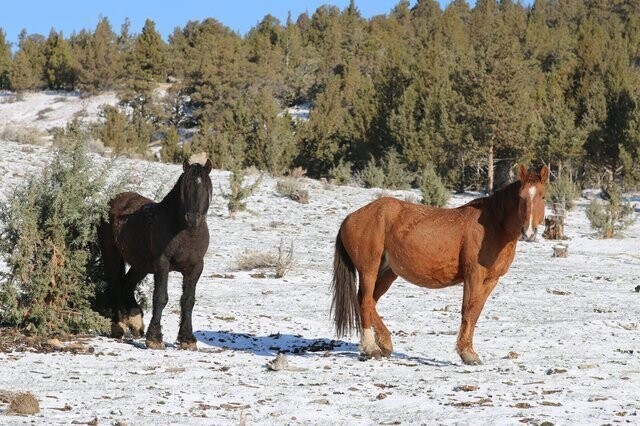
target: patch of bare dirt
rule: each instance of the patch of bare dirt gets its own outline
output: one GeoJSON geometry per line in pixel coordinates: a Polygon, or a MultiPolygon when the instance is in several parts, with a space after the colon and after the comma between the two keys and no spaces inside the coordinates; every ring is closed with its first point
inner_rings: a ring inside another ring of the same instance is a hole
{"type": "Polygon", "coordinates": [[[0,353],[25,352],[45,353],[60,352],[64,352],[76,354],[94,354],[94,348],[86,343],[88,338],[85,336],[64,336],[55,338],[36,336],[30,336],[23,334],[14,328],[4,327],[0,327],[0,353]]]}

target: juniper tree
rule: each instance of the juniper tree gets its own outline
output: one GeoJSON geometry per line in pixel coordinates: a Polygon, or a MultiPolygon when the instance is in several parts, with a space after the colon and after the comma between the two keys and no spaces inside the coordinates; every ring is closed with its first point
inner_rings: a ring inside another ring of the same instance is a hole
{"type": "Polygon", "coordinates": [[[40,174],[33,175],[18,186],[0,206],[1,235],[0,244],[0,255],[7,266],[7,271],[0,276],[0,323],[13,326],[43,335],[62,333],[83,333],[104,331],[108,322],[93,310],[97,301],[97,294],[103,283],[98,261],[96,233],[97,224],[105,217],[107,202],[117,188],[107,183],[108,167],[96,165],[87,154],[88,134],[74,121],[58,137],[58,148],[53,158],[40,174]]]}

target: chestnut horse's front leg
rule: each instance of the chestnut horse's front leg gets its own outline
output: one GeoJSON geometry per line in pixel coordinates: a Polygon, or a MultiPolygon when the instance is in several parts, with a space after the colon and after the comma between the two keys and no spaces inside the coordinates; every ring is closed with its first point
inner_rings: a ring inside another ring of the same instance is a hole
{"type": "Polygon", "coordinates": [[[478,365],[483,363],[480,358],[473,348],[473,336],[476,324],[480,314],[489,295],[496,286],[498,279],[486,279],[479,273],[472,273],[465,279],[463,293],[462,312],[462,319],[459,333],[457,341],[457,351],[465,364],[472,365],[478,365]]]}
{"type": "Polygon", "coordinates": [[[161,322],[162,312],[168,301],[168,277],[169,269],[168,262],[159,262],[154,277],[154,285],[152,315],[146,335],[146,344],[149,349],[164,349],[164,345],[163,336],[161,330],[161,322]]]}
{"type": "Polygon", "coordinates": [[[178,336],[178,340],[181,349],[193,350],[197,350],[196,340],[192,332],[192,311],[194,306],[196,286],[203,269],[203,262],[199,262],[189,271],[184,273],[183,278],[183,286],[181,300],[181,313],[180,326],[178,336]]]}

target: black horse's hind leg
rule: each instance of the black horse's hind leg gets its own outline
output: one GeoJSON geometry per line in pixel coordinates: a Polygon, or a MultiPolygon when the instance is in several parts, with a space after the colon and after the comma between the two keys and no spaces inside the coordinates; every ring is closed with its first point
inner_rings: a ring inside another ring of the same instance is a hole
{"type": "Polygon", "coordinates": [[[126,324],[134,338],[140,338],[144,333],[143,312],[135,298],[135,290],[140,281],[146,276],[146,273],[141,272],[131,267],[124,277],[122,285],[122,294],[124,305],[125,313],[123,321],[126,324]]]}
{"type": "Polygon", "coordinates": [[[122,338],[126,330],[126,326],[122,320],[124,313],[125,313],[123,299],[122,279],[124,275],[125,264],[116,246],[112,231],[111,224],[107,222],[104,222],[99,225],[98,234],[101,251],[104,270],[107,283],[107,294],[110,304],[112,318],[111,333],[114,338],[122,338]]]}
{"type": "Polygon", "coordinates": [[[193,267],[192,270],[183,275],[183,286],[181,300],[181,313],[180,326],[178,335],[178,339],[181,349],[197,350],[196,340],[192,331],[192,311],[194,306],[196,286],[203,269],[203,261],[193,267]]]}
{"type": "Polygon", "coordinates": [[[162,312],[168,301],[168,294],[167,290],[169,269],[167,261],[157,268],[154,277],[154,285],[152,315],[146,335],[146,344],[149,349],[164,349],[163,336],[161,330],[161,322],[162,312]]]}

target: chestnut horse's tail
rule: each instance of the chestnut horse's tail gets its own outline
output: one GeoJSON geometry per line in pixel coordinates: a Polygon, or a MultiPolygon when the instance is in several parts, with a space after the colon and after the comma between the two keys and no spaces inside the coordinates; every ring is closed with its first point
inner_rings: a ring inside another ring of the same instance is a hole
{"type": "Polygon", "coordinates": [[[361,324],[356,286],[356,269],[349,255],[346,251],[339,232],[336,238],[334,258],[334,272],[331,287],[333,294],[331,309],[338,337],[350,335],[354,331],[359,334],[361,324]]]}

